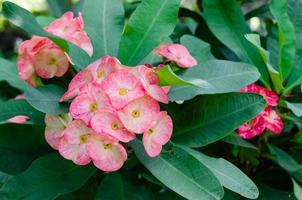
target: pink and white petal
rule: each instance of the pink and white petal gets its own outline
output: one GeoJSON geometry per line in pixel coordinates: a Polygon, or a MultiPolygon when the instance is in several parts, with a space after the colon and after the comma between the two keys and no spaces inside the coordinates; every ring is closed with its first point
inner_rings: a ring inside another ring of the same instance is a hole
{"type": "Polygon", "coordinates": [[[94,98],[87,94],[83,94],[81,95],[76,97],[72,102],[70,106],[70,112],[73,118],[77,119],[81,119],[85,121],[86,125],[87,123],[88,125],[91,118],[93,115],[94,111],[92,110],[92,106],[96,106],[96,102],[95,102],[94,98]]]}
{"type": "Polygon", "coordinates": [[[264,118],[260,115],[258,116],[252,120],[244,124],[240,127],[238,129],[239,136],[243,138],[244,139],[250,139],[256,136],[261,135],[264,131],[266,127],[266,122],[264,118]]]}
{"type": "Polygon", "coordinates": [[[159,112],[160,112],[160,108],[158,102],[154,100],[150,97],[146,96],[139,99],[134,100],[121,110],[118,113],[119,118],[124,126],[130,131],[136,133],[141,133],[145,132],[156,117],[159,112]]]}
{"type": "Polygon", "coordinates": [[[22,115],[18,115],[16,116],[11,118],[7,120],[8,122],[18,124],[22,124],[26,122],[30,119],[28,116],[22,115]]]}
{"type": "Polygon", "coordinates": [[[135,99],[142,97],[145,93],[143,88],[139,81],[136,78],[129,70],[123,69],[125,70],[119,70],[119,71],[112,74],[103,81],[103,88],[106,93],[109,97],[110,100],[113,107],[117,109],[121,109],[122,108],[135,99]]]}
{"type": "MultiPolygon", "coordinates": [[[[67,125],[67,126],[63,133],[64,135],[64,140],[69,143],[72,144],[79,144],[83,143],[82,139],[83,135],[86,139],[92,134],[94,134],[92,130],[93,129],[88,128],[84,122],[85,121],[79,120],[75,120],[71,122],[67,125]]],[[[84,143],[86,142],[85,140],[84,143]]]]}
{"type": "Polygon", "coordinates": [[[121,141],[126,143],[134,139],[135,138],[135,134],[128,131],[125,128],[120,121],[117,115],[114,113],[110,111],[106,110],[102,110],[95,115],[94,116],[91,121],[91,126],[94,131],[98,133],[102,133],[107,134],[121,141]]]}
{"type": "Polygon", "coordinates": [[[18,59],[18,73],[21,80],[26,80],[31,78],[31,77],[34,73],[34,69],[31,58],[29,56],[25,55],[20,55],[18,59]]]}
{"type": "Polygon", "coordinates": [[[64,157],[65,159],[72,160],[75,164],[80,165],[86,165],[90,163],[91,161],[91,159],[88,154],[86,148],[86,144],[71,144],[66,141],[63,139],[62,139],[59,145],[59,152],[63,158],[64,157]]]}
{"type": "Polygon", "coordinates": [[[65,101],[71,99],[79,94],[82,88],[85,87],[90,84],[93,80],[93,78],[90,70],[86,69],[84,69],[75,76],[71,81],[68,87],[68,91],[63,95],[60,101],[65,101]]]}
{"type": "Polygon", "coordinates": [[[150,157],[154,157],[158,155],[160,152],[159,150],[161,150],[161,146],[167,143],[170,139],[172,135],[173,129],[173,124],[172,120],[170,116],[168,116],[166,112],[160,112],[156,118],[146,132],[144,132],[143,137],[143,142],[145,149],[147,153],[150,157]]]}
{"type": "Polygon", "coordinates": [[[103,171],[110,172],[116,171],[122,167],[124,163],[127,159],[127,153],[123,146],[121,145],[120,144],[99,136],[95,136],[90,138],[87,144],[87,150],[89,154],[93,161],[94,165],[98,168],[103,171]]]}
{"type": "Polygon", "coordinates": [[[267,108],[267,115],[264,116],[264,118],[266,121],[266,128],[274,133],[279,134],[282,132],[283,128],[283,123],[281,119],[277,113],[277,112],[270,108],[267,108]]]}

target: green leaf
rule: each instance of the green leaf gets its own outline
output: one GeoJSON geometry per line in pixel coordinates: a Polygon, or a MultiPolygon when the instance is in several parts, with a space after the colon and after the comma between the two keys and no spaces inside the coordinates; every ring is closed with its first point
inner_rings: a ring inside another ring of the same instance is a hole
{"type": "Polygon", "coordinates": [[[293,103],[285,101],[287,107],[298,117],[302,117],[302,103],[293,103]]]}
{"type": "Polygon", "coordinates": [[[302,187],[293,179],[292,179],[294,191],[295,196],[297,199],[298,200],[302,200],[302,187]]]}
{"type": "Polygon", "coordinates": [[[200,199],[201,198],[209,200],[217,200],[223,198],[223,189],[219,182],[216,178],[207,167],[206,167],[195,158],[182,149],[178,147],[174,146],[170,151],[165,150],[164,149],[160,155],[154,158],[150,158],[145,152],[142,143],[137,139],[133,141],[132,140],[131,145],[134,150],[137,157],[148,170],[158,179],[169,188],[175,192],[186,198],[190,200],[200,199]]]}
{"type": "Polygon", "coordinates": [[[74,191],[79,188],[96,172],[95,168],[90,165],[88,166],[79,166],[74,164],[70,161],[66,160],[57,154],[51,154],[41,158],[34,161],[32,165],[24,172],[14,177],[4,184],[0,191],[0,192],[4,193],[7,200],[15,200],[19,199],[26,200],[35,200],[39,199],[48,200],[52,200],[61,195],[74,191]]]}
{"type": "Polygon", "coordinates": [[[16,64],[2,58],[0,58],[0,81],[5,81],[9,83],[12,86],[23,91],[27,86],[25,82],[20,80],[18,76],[18,72],[16,64]]]}
{"type": "Polygon", "coordinates": [[[18,115],[24,115],[30,117],[30,119],[27,123],[42,125],[44,125],[44,114],[40,112],[35,109],[28,103],[24,100],[9,100],[11,101],[4,102],[0,102],[0,124],[3,123],[7,123],[7,120],[18,115]]]}
{"type": "Polygon", "coordinates": [[[94,49],[93,59],[95,60],[105,55],[117,56],[119,44],[123,29],[124,25],[124,10],[123,5],[121,0],[86,0],[84,3],[83,12],[83,16],[85,24],[85,30],[89,35],[93,45],[94,49]]]}
{"type": "Polygon", "coordinates": [[[205,86],[196,87],[198,86],[183,86],[173,87],[169,94],[170,99],[173,101],[184,100],[188,100],[193,98],[198,95],[205,94],[213,94],[226,93],[238,91],[245,86],[258,80],[259,76],[257,69],[250,65],[245,63],[241,63],[229,61],[217,60],[213,60],[206,62],[204,62],[192,68],[182,71],[182,73],[176,73],[180,78],[186,81],[193,80],[199,80],[203,82],[205,86]]]}
{"type": "Polygon", "coordinates": [[[69,106],[64,103],[60,103],[59,101],[63,94],[64,94],[65,90],[59,86],[55,85],[47,85],[42,87],[36,88],[28,87],[25,92],[25,97],[29,104],[38,110],[44,113],[55,114],[60,114],[67,113],[69,108],[67,107],[69,106]]]}
{"type": "Polygon", "coordinates": [[[237,133],[233,133],[227,136],[228,137],[223,138],[223,141],[230,144],[242,147],[253,149],[257,150],[258,148],[251,143],[241,138],[240,137],[237,133]]]}
{"type": "Polygon", "coordinates": [[[266,103],[262,96],[248,93],[229,93],[231,94],[217,95],[205,95],[199,98],[186,102],[182,105],[172,104],[166,107],[173,120],[174,126],[173,140],[177,143],[186,145],[192,147],[201,147],[219,140],[225,137],[247,121],[252,119],[260,113],[265,107],[266,103]]]}
{"type": "Polygon", "coordinates": [[[174,86],[191,85],[193,84],[188,81],[186,81],[177,76],[173,71],[169,65],[167,65],[156,71],[156,73],[159,79],[160,85],[165,86],[165,85],[174,86]]]}
{"type": "Polygon", "coordinates": [[[68,0],[47,0],[47,3],[49,7],[49,9],[52,15],[57,18],[61,17],[65,12],[69,10],[68,0]]]}
{"type": "Polygon", "coordinates": [[[196,59],[199,64],[208,61],[213,60],[216,58],[212,55],[211,50],[211,48],[209,44],[193,36],[189,35],[184,35],[180,40],[182,45],[184,45],[189,51],[192,56],[196,59]]]}
{"type": "Polygon", "coordinates": [[[302,165],[298,163],[287,153],[281,149],[271,144],[269,144],[268,147],[270,151],[270,153],[274,155],[275,156],[274,160],[284,169],[287,171],[292,172],[298,171],[298,170],[302,169],[302,165]]]}
{"type": "Polygon", "coordinates": [[[241,171],[235,166],[231,163],[226,160],[221,158],[217,159],[216,158],[212,158],[201,153],[185,147],[182,148],[185,150],[191,155],[197,159],[212,171],[213,173],[218,179],[222,185],[228,189],[237,193],[247,198],[251,199],[255,199],[259,196],[259,192],[256,185],[241,171]]]}
{"type": "Polygon", "coordinates": [[[21,28],[28,33],[33,35],[37,35],[43,37],[47,37],[52,40],[69,54],[70,57],[74,64],[82,68],[86,67],[90,62],[90,58],[86,52],[82,49],[74,44],[63,39],[53,35],[45,31],[38,23],[33,15],[28,11],[24,9],[13,3],[7,1],[3,3],[2,8],[3,15],[11,22],[17,26],[21,28]]]}
{"type": "Polygon", "coordinates": [[[276,19],[278,24],[279,50],[280,48],[279,55],[279,62],[278,60],[280,74],[282,80],[285,80],[289,73],[290,73],[293,62],[295,55],[296,40],[295,29],[287,13],[287,0],[271,0],[270,3],[270,9],[272,13],[276,19]]]}
{"type": "Polygon", "coordinates": [[[54,18],[50,16],[37,16],[36,19],[39,25],[43,27],[47,26],[53,22],[56,18],[54,18]]]}
{"type": "Polygon", "coordinates": [[[120,44],[119,54],[119,58],[123,64],[130,65],[136,65],[151,52],[153,48],[157,47],[163,39],[168,37],[172,33],[177,21],[178,12],[180,3],[180,0],[143,0],[141,4],[137,8],[130,18],[128,23],[124,31],[120,44]]]}
{"type": "Polygon", "coordinates": [[[270,53],[263,48],[261,46],[260,36],[257,34],[247,34],[246,36],[247,40],[251,42],[258,50],[263,60],[266,65],[271,79],[275,88],[276,92],[280,94],[283,90],[284,89],[283,85],[283,81],[281,80],[280,73],[273,68],[270,61],[270,53]]]}
{"type": "Polygon", "coordinates": [[[112,173],[114,174],[109,174],[105,176],[100,185],[98,188],[95,200],[151,200],[151,198],[152,194],[148,191],[146,187],[142,186],[135,185],[132,183],[130,181],[127,177],[123,177],[120,173],[112,173]]]}
{"type": "Polygon", "coordinates": [[[34,160],[38,157],[46,153],[50,150],[44,139],[44,127],[40,126],[24,125],[6,124],[4,125],[0,125],[0,171],[10,174],[17,174],[25,170],[31,163],[34,160]]]}
{"type": "Polygon", "coordinates": [[[258,69],[261,75],[261,79],[264,84],[269,88],[269,76],[265,64],[261,58],[258,51],[256,47],[255,47],[245,39],[244,35],[249,32],[248,28],[238,2],[235,0],[204,0],[203,2],[204,16],[209,27],[214,34],[219,40],[236,54],[242,61],[250,63],[255,65],[258,69]]]}
{"type": "Polygon", "coordinates": [[[281,191],[281,190],[274,189],[266,185],[262,184],[260,184],[259,187],[260,192],[260,196],[259,196],[258,200],[297,200],[294,196],[294,194],[290,192],[281,191]]]}

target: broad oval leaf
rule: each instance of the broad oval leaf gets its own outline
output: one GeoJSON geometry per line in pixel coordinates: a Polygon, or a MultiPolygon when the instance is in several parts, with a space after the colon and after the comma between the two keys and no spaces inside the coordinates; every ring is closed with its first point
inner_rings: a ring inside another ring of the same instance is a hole
{"type": "Polygon", "coordinates": [[[47,85],[42,87],[36,88],[28,87],[25,92],[25,95],[26,99],[29,103],[29,104],[38,110],[44,113],[55,114],[60,114],[67,113],[69,108],[67,104],[59,102],[60,98],[61,98],[65,91],[64,89],[56,85],[47,85]]]}
{"type": "Polygon", "coordinates": [[[47,37],[52,40],[69,54],[70,57],[74,64],[82,68],[86,67],[90,62],[90,58],[86,52],[79,47],[74,44],[63,39],[53,35],[45,31],[38,23],[33,15],[28,11],[24,9],[13,3],[7,1],[3,3],[2,8],[3,15],[11,22],[22,29],[28,33],[33,35],[37,35],[43,37],[47,37]]]}
{"type": "Polygon", "coordinates": [[[9,83],[12,86],[18,89],[23,90],[27,87],[27,84],[23,81],[20,80],[18,76],[18,72],[16,64],[2,58],[0,58],[0,81],[5,81],[9,83]]]}
{"type": "Polygon", "coordinates": [[[121,39],[119,51],[119,58],[123,64],[130,65],[136,65],[151,52],[153,48],[157,47],[162,40],[163,39],[168,37],[172,33],[177,21],[177,17],[180,3],[180,0],[143,0],[141,4],[137,8],[130,18],[128,23],[124,31],[123,35],[121,39]]]}
{"type": "Polygon", "coordinates": [[[254,149],[257,150],[258,148],[254,145],[246,140],[242,139],[237,133],[231,133],[231,134],[224,138],[223,137],[223,141],[229,144],[246,148],[254,149]]]}
{"type": "Polygon", "coordinates": [[[261,75],[261,79],[264,84],[269,88],[269,76],[265,64],[262,59],[256,47],[251,44],[245,39],[244,35],[249,32],[248,28],[238,2],[235,0],[204,0],[203,3],[204,15],[207,23],[209,27],[216,37],[224,44],[230,49],[243,61],[253,64],[258,68],[261,75]]]}
{"type": "Polygon", "coordinates": [[[34,200],[39,199],[48,200],[52,200],[59,196],[73,191],[79,188],[96,172],[95,168],[90,165],[88,166],[78,166],[74,164],[70,161],[66,160],[57,154],[50,154],[50,155],[37,159],[26,171],[14,177],[4,184],[0,190],[0,192],[4,195],[4,199],[11,200],[15,200],[19,199],[26,200],[34,200]]]}
{"type": "Polygon", "coordinates": [[[20,173],[29,167],[32,162],[37,158],[44,154],[49,152],[50,150],[49,146],[46,143],[44,137],[44,126],[21,125],[9,124],[5,124],[0,126],[0,171],[10,174],[16,174],[20,173]]]}
{"type": "Polygon", "coordinates": [[[83,12],[83,16],[85,24],[85,29],[89,36],[91,40],[94,47],[93,59],[95,60],[99,58],[104,55],[117,56],[118,52],[118,48],[124,25],[124,10],[123,5],[121,0],[89,0],[84,2],[83,12]]]}
{"type": "Polygon", "coordinates": [[[247,198],[251,199],[255,199],[259,196],[259,192],[257,187],[253,181],[249,179],[246,175],[230,162],[224,159],[220,158],[219,159],[210,157],[197,151],[185,147],[181,147],[209,168],[218,179],[222,185],[228,189],[237,193],[247,198]]]}
{"type": "Polygon", "coordinates": [[[150,158],[145,152],[143,147],[142,142],[137,139],[133,141],[132,140],[131,145],[134,150],[137,157],[148,170],[159,180],[173,191],[190,200],[198,200],[202,197],[203,199],[212,200],[217,200],[223,198],[223,189],[219,182],[209,169],[206,167],[195,158],[180,148],[175,146],[169,151],[165,150],[164,149],[160,155],[154,158],[150,158]]]}
{"type": "Polygon", "coordinates": [[[30,118],[28,122],[27,123],[33,124],[44,125],[44,114],[38,111],[32,107],[29,103],[24,100],[9,100],[11,101],[4,102],[0,102],[0,123],[7,123],[7,120],[18,115],[24,115],[29,117],[30,118]]]}
{"type": "Polygon", "coordinates": [[[302,117],[302,103],[294,103],[285,101],[286,106],[298,117],[302,117]]]}
{"type": "Polygon", "coordinates": [[[249,84],[258,80],[259,76],[257,69],[250,65],[245,63],[241,63],[229,61],[217,60],[210,60],[212,61],[205,62],[195,67],[186,70],[181,73],[177,73],[178,76],[184,80],[188,81],[193,79],[202,81],[206,84],[198,86],[194,86],[190,85],[173,87],[169,94],[169,96],[172,101],[187,100],[191,99],[198,95],[205,94],[215,94],[233,92],[238,91],[245,86],[249,84]]]}
{"type": "Polygon", "coordinates": [[[177,143],[186,145],[192,147],[201,147],[219,140],[225,137],[241,125],[257,116],[265,107],[266,103],[263,97],[259,95],[248,93],[229,93],[231,94],[209,95],[205,95],[185,103],[181,105],[173,104],[165,107],[172,117],[174,126],[174,131],[172,140],[177,143]]]}

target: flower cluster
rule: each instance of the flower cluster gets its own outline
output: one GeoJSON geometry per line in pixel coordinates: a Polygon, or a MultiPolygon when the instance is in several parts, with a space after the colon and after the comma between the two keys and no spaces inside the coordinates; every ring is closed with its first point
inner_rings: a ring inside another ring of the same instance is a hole
{"type": "Polygon", "coordinates": [[[276,134],[280,134],[283,128],[283,123],[278,114],[273,109],[273,107],[277,106],[279,98],[277,94],[274,93],[274,92],[262,87],[255,84],[250,84],[252,85],[247,86],[242,89],[241,88],[241,92],[247,92],[256,93],[261,95],[265,98],[267,105],[265,109],[257,116],[253,119],[244,124],[240,127],[238,128],[238,132],[241,137],[245,139],[249,139],[254,137],[260,135],[266,130],[270,131],[276,134]]]}
{"type": "MultiPolygon", "coordinates": [[[[49,39],[45,37],[34,36],[32,39],[24,41],[19,48],[18,67],[19,75],[20,79],[25,81],[34,87],[38,85],[40,80],[39,77],[45,79],[49,79],[55,77],[60,77],[64,75],[67,71],[69,67],[69,59],[65,52],[58,46],[49,39]]],[[[86,51],[91,56],[93,50],[92,45],[88,36],[84,30],[84,25],[81,14],[77,17],[74,18],[72,12],[67,12],[60,18],[52,22],[49,26],[45,27],[45,30],[55,35],[63,38],[77,45],[86,51]]]]}
{"type": "Polygon", "coordinates": [[[165,111],[160,111],[159,102],[168,103],[169,99],[167,93],[170,89],[166,87],[160,87],[158,79],[153,68],[145,66],[127,67],[122,65],[115,57],[105,56],[90,65],[74,77],[61,100],[64,101],[72,99],[70,107],[70,117],[65,117],[64,121],[61,116],[53,116],[47,115],[46,120],[47,127],[46,132],[46,139],[53,148],[58,149],[60,153],[64,158],[72,160],[77,164],[84,165],[88,163],[92,160],[96,167],[104,171],[114,171],[119,169],[128,157],[125,149],[120,143],[127,143],[135,138],[137,134],[143,134],[143,143],[147,154],[151,157],[157,156],[161,152],[162,146],[168,142],[172,134],[173,125],[172,120],[165,111]]]}

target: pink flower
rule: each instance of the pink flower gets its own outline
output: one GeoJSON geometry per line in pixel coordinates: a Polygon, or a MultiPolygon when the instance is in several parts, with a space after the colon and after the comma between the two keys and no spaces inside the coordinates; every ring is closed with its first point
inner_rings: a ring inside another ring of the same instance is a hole
{"type": "Polygon", "coordinates": [[[99,85],[103,82],[104,79],[121,68],[121,64],[120,64],[119,60],[114,57],[108,56],[106,55],[101,58],[87,67],[91,72],[93,76],[93,82],[99,85]]]}
{"type": "Polygon", "coordinates": [[[278,96],[276,93],[263,87],[257,85],[253,83],[247,86],[240,90],[242,92],[247,92],[256,93],[262,95],[265,99],[268,105],[273,106],[277,106],[278,104],[279,97],[278,96]]]}
{"type": "Polygon", "coordinates": [[[150,125],[148,129],[144,132],[143,137],[143,142],[145,149],[147,153],[150,157],[154,157],[160,154],[163,145],[167,143],[170,139],[172,135],[173,128],[173,124],[172,119],[168,116],[166,112],[160,112],[154,120],[150,125]]]}
{"type": "Polygon", "coordinates": [[[93,79],[93,78],[92,74],[90,70],[86,68],[77,74],[71,81],[68,87],[68,89],[66,93],[61,97],[60,101],[62,102],[73,98],[78,95],[83,91],[87,88],[86,87],[92,83],[93,79]]]}
{"type": "Polygon", "coordinates": [[[111,105],[107,96],[100,88],[94,85],[90,85],[85,93],[82,94],[76,97],[72,102],[70,106],[70,112],[74,119],[82,119],[88,126],[90,123],[90,121],[94,114],[98,112],[99,110],[104,109],[111,109],[111,105]]]}
{"type": "Polygon", "coordinates": [[[152,122],[160,111],[159,103],[151,98],[152,97],[147,96],[142,97],[142,98],[134,100],[131,102],[125,107],[120,111],[118,111],[118,115],[123,125],[130,131],[136,133],[142,133],[146,131],[149,127],[152,122]]]}
{"type": "Polygon", "coordinates": [[[104,133],[109,135],[123,142],[128,142],[134,139],[135,138],[135,134],[128,131],[122,124],[118,117],[114,112],[107,110],[102,110],[95,114],[91,121],[91,126],[93,130],[97,133],[104,133]]]}
{"type": "Polygon", "coordinates": [[[88,55],[92,56],[93,52],[93,48],[90,39],[87,34],[84,30],[84,25],[81,13],[80,12],[79,16],[74,18],[74,16],[72,12],[66,12],[62,17],[52,22],[49,26],[45,27],[45,30],[55,35],[63,38],[75,44],[80,47],[87,52],[88,55]]]}
{"type": "Polygon", "coordinates": [[[18,115],[16,116],[11,118],[7,120],[7,121],[11,123],[22,124],[29,120],[29,117],[24,115],[18,115]]]}
{"type": "Polygon", "coordinates": [[[68,59],[64,52],[56,45],[52,41],[47,38],[39,37],[34,37],[30,40],[24,41],[19,48],[18,67],[19,75],[20,79],[26,81],[32,86],[36,86],[38,80],[37,75],[43,78],[47,79],[52,78],[55,76],[60,77],[64,75],[67,71],[69,67],[68,59]]]}
{"type": "Polygon", "coordinates": [[[142,85],[145,90],[147,94],[153,98],[158,101],[166,104],[169,102],[169,98],[166,91],[166,88],[163,88],[159,86],[159,83],[158,78],[153,69],[143,66],[139,66],[135,69],[138,71],[138,75],[140,82],[141,80],[142,85]]]}
{"type": "Polygon", "coordinates": [[[262,134],[265,130],[266,126],[266,122],[262,115],[258,115],[258,116],[254,118],[254,119],[247,122],[240,127],[238,128],[238,132],[240,136],[241,137],[245,139],[250,139],[254,137],[262,134]]]}
{"type": "Polygon", "coordinates": [[[45,122],[46,126],[45,131],[45,138],[48,143],[53,149],[58,150],[59,144],[63,136],[63,132],[69,122],[73,121],[72,120],[71,116],[69,114],[59,115],[54,115],[46,114],[45,117],[45,122]]]}
{"type": "Polygon", "coordinates": [[[273,133],[280,134],[282,132],[283,128],[283,123],[279,116],[272,108],[268,107],[264,110],[263,118],[266,120],[266,129],[273,132],[273,133]]]}
{"type": "Polygon", "coordinates": [[[188,68],[194,66],[198,64],[196,60],[192,57],[187,49],[183,46],[179,44],[161,44],[158,48],[154,49],[154,53],[176,63],[179,67],[188,68]]]}
{"type": "Polygon", "coordinates": [[[90,136],[94,134],[93,130],[87,127],[85,123],[81,120],[74,120],[68,124],[66,129],[65,129],[63,133],[63,137],[60,141],[60,143],[58,147],[59,153],[66,159],[71,160],[76,164],[81,165],[85,165],[89,163],[90,163],[91,159],[87,151],[86,145],[90,136]]]}
{"type": "Polygon", "coordinates": [[[88,153],[91,158],[92,159],[95,166],[101,170],[108,172],[111,172],[119,170],[127,159],[127,153],[123,146],[122,145],[118,143],[118,141],[106,136],[98,135],[94,135],[88,139],[87,148],[88,153]]]}
{"type": "Polygon", "coordinates": [[[110,100],[113,107],[117,109],[121,109],[132,101],[143,96],[144,96],[145,93],[143,88],[141,84],[136,78],[130,71],[125,69],[122,69],[112,74],[107,78],[103,81],[103,85],[102,86],[104,90],[109,97],[110,100]]]}

